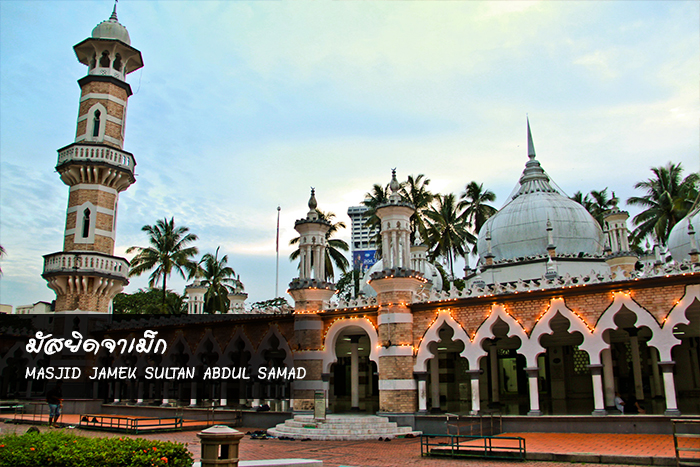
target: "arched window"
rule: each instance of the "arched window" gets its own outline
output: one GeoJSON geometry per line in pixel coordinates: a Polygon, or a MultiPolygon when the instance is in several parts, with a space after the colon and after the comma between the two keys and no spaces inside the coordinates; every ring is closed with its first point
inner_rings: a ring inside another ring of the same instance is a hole
{"type": "Polygon", "coordinates": [[[90,62],[90,66],[89,69],[91,70],[95,68],[96,64],[96,54],[93,53],[93,54],[92,58],[90,62]]]}
{"type": "Polygon", "coordinates": [[[83,212],[83,220],[82,237],[86,239],[89,235],[90,225],[90,209],[86,208],[83,212]]]}
{"type": "Polygon", "coordinates": [[[102,55],[100,61],[100,67],[107,68],[109,68],[110,64],[109,52],[105,50],[105,51],[102,52],[102,55]]]}
{"type": "Polygon", "coordinates": [[[95,110],[94,114],[93,127],[93,137],[97,137],[99,136],[100,126],[100,118],[101,114],[100,110],[95,110]]]}
{"type": "Polygon", "coordinates": [[[121,71],[122,66],[121,57],[119,53],[118,54],[117,52],[116,57],[113,63],[113,68],[118,71],[121,71]]]}

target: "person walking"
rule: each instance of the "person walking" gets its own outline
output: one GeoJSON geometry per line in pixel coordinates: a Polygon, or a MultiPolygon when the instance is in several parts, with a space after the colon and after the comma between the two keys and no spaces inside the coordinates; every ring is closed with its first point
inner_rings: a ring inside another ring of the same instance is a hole
{"type": "Polygon", "coordinates": [[[58,381],[55,387],[47,392],[46,401],[49,406],[49,426],[58,427],[58,419],[60,415],[63,403],[62,388],[62,381],[58,381]]]}

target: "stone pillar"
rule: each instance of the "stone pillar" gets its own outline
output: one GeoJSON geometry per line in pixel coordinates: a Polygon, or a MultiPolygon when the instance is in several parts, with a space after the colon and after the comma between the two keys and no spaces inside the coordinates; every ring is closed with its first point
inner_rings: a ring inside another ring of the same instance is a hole
{"type": "Polygon", "coordinates": [[[410,275],[403,277],[392,277],[388,269],[373,274],[370,284],[377,292],[379,306],[378,317],[378,332],[380,345],[378,362],[380,411],[394,413],[414,413],[417,409],[417,386],[413,374],[413,317],[407,304],[411,303],[413,295],[425,282],[421,277],[410,275]]]}
{"type": "Polygon", "coordinates": [[[114,390],[114,398],[113,402],[116,403],[120,403],[121,389],[121,384],[119,380],[118,380],[114,382],[115,389],[114,390]]]}
{"type": "Polygon", "coordinates": [[[355,412],[360,410],[359,407],[359,369],[358,348],[360,336],[355,335],[350,337],[351,341],[351,411],[355,412]]]}
{"type": "Polygon", "coordinates": [[[592,364],[587,366],[591,371],[593,391],[594,401],[594,410],[591,415],[606,415],[603,386],[603,377],[602,379],[603,368],[603,364],[592,364]]]}
{"type": "Polygon", "coordinates": [[[601,354],[603,363],[603,374],[604,386],[605,406],[608,407],[614,407],[615,389],[614,370],[611,349],[607,348],[602,350],[601,354]]]}
{"type": "Polygon", "coordinates": [[[641,366],[641,361],[639,349],[639,342],[637,332],[637,330],[628,329],[627,331],[630,335],[630,344],[632,356],[632,361],[634,381],[635,391],[635,396],[638,401],[644,401],[644,396],[641,366]]]}
{"type": "Polygon", "coordinates": [[[322,376],[322,384],[323,390],[326,395],[326,408],[328,411],[329,407],[330,397],[331,397],[330,392],[330,373],[323,373],[322,376]]]}
{"type": "Polygon", "coordinates": [[[427,413],[427,372],[417,372],[413,374],[416,377],[418,385],[418,409],[419,413],[427,413]]]}
{"type": "Polygon", "coordinates": [[[539,404],[539,390],[538,386],[539,372],[539,367],[529,367],[524,369],[527,372],[529,385],[530,406],[530,410],[528,413],[529,416],[538,416],[542,415],[539,404]]]}
{"type": "Polygon", "coordinates": [[[500,390],[499,379],[498,360],[497,349],[496,344],[494,339],[489,349],[489,357],[491,380],[491,398],[493,403],[497,405],[500,401],[500,390]]]}
{"type": "Polygon", "coordinates": [[[190,385],[191,387],[190,402],[190,406],[193,407],[197,405],[197,381],[191,381],[190,385]]]}
{"type": "Polygon", "coordinates": [[[677,404],[673,371],[674,361],[667,361],[663,362],[659,362],[659,366],[661,367],[663,375],[665,393],[666,403],[666,409],[663,415],[670,416],[680,416],[681,414],[678,409],[677,404]]]}
{"type": "Polygon", "coordinates": [[[227,383],[225,380],[221,382],[220,401],[220,406],[224,406],[223,407],[227,406],[227,390],[228,388],[227,383]]]}
{"type": "MultiPolygon", "coordinates": [[[[323,346],[322,339],[323,321],[316,313],[301,312],[294,315],[295,342],[298,349],[294,352],[294,365],[306,369],[306,375],[304,380],[295,381],[292,394],[294,400],[293,411],[304,411],[313,410],[314,398],[314,392],[318,390],[329,390],[322,381],[323,367],[323,361],[319,351],[323,346]]],[[[303,293],[307,299],[312,290],[296,290],[293,294],[303,293]]]]}
{"type": "Polygon", "coordinates": [[[170,406],[169,399],[169,389],[170,383],[166,380],[164,380],[162,385],[163,397],[162,401],[161,406],[168,407],[170,406]]]}
{"type": "Polygon", "coordinates": [[[435,412],[439,413],[441,409],[440,404],[440,384],[439,359],[439,355],[435,355],[432,359],[429,360],[430,367],[431,383],[431,412],[435,412]]]}
{"type": "Polygon", "coordinates": [[[479,390],[480,383],[479,379],[480,379],[481,369],[476,369],[474,370],[468,370],[467,373],[469,374],[471,382],[471,408],[470,415],[479,415],[480,411],[480,388],[479,390]]]}
{"type": "Polygon", "coordinates": [[[140,380],[137,383],[137,405],[143,405],[144,401],[144,381],[140,380]]]}
{"type": "Polygon", "coordinates": [[[662,397],[663,393],[661,385],[661,379],[658,362],[658,350],[652,347],[650,350],[651,357],[652,379],[652,397],[662,397]]]}

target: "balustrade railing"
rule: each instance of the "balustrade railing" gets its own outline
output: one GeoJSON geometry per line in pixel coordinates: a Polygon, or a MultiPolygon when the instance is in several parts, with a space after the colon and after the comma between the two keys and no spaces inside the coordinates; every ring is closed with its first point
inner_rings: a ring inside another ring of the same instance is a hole
{"type": "Polygon", "coordinates": [[[125,258],[111,257],[100,253],[84,252],[78,253],[64,252],[44,256],[44,274],[60,272],[75,272],[76,274],[93,273],[100,273],[127,278],[129,270],[129,263],[125,258]]]}
{"type": "Polygon", "coordinates": [[[132,174],[134,171],[135,161],[133,155],[127,152],[113,148],[97,144],[91,145],[92,144],[75,143],[60,150],[58,156],[58,165],[73,161],[89,161],[104,162],[129,170],[132,174]]]}

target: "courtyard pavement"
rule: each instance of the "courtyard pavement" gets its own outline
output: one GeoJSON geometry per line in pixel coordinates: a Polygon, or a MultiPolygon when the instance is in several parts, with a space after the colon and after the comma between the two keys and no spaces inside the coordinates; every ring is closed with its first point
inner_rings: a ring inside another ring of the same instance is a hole
{"type": "MultiPolygon", "coordinates": [[[[571,462],[582,463],[604,463],[610,465],[675,465],[675,453],[672,435],[622,434],[524,433],[508,433],[507,436],[517,436],[525,438],[528,456],[527,462],[514,462],[494,460],[450,459],[421,457],[420,438],[396,439],[389,441],[314,441],[269,439],[260,441],[247,436],[241,439],[239,460],[255,460],[289,458],[301,458],[322,460],[324,467],[372,467],[419,466],[434,467],[467,465],[471,467],[492,466],[556,467],[571,466],[571,462]]],[[[200,444],[195,431],[176,432],[138,435],[143,438],[186,443],[196,461],[200,460],[200,444]]],[[[5,423],[0,425],[1,433],[24,433],[30,426],[5,423]]],[[[60,428],[80,435],[93,437],[116,436],[112,433],[66,428],[60,428]]],[[[244,433],[256,431],[256,428],[237,428],[244,433]]],[[[45,426],[40,426],[42,432],[50,429],[45,426]]],[[[700,440],[691,440],[697,444],[700,449],[700,440]]]]}

